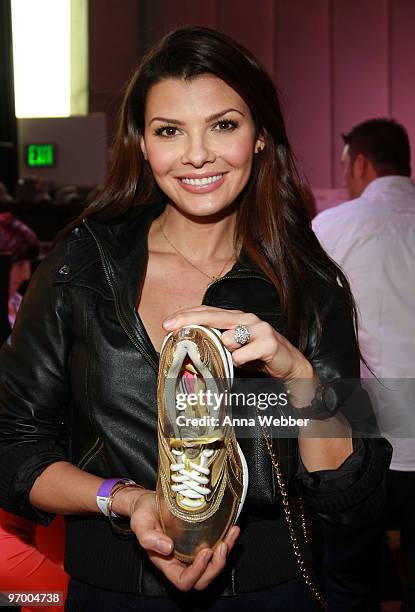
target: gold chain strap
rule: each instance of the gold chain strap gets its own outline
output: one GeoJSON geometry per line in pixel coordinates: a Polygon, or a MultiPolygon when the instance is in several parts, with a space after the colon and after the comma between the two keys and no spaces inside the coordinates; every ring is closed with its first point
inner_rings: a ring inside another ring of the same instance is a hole
{"type": "MultiPolygon", "coordinates": [[[[315,582],[312,578],[309,572],[302,552],[295,532],[293,522],[287,488],[285,484],[278,460],[272,447],[272,444],[267,434],[265,427],[261,426],[274,471],[276,476],[278,485],[281,493],[284,513],[288,528],[293,550],[303,578],[311,592],[323,609],[327,610],[327,605],[323,596],[315,582]]],[[[306,524],[303,502],[300,500],[301,523],[305,541],[308,543],[309,541],[306,524]]]]}

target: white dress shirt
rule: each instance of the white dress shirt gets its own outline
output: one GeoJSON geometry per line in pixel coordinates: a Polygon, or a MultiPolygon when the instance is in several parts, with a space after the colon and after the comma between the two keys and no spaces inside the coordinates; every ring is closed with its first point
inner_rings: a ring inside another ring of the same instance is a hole
{"type": "MultiPolygon", "coordinates": [[[[409,177],[395,176],[379,177],[369,184],[360,197],[320,213],[313,221],[313,228],[322,245],[330,256],[343,268],[350,282],[358,309],[359,319],[359,343],[362,354],[375,375],[382,380],[383,386],[373,379],[366,385],[373,400],[381,431],[394,447],[391,469],[403,471],[415,471],[415,185],[409,177]]],[[[362,377],[368,378],[372,376],[362,363],[362,377]]]]}

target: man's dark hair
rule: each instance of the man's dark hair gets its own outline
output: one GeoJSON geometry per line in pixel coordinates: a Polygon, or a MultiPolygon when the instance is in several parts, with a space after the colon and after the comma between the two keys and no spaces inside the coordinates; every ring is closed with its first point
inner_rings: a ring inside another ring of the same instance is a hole
{"type": "Polygon", "coordinates": [[[365,121],[357,125],[348,133],[342,135],[344,143],[349,146],[349,154],[353,162],[358,154],[362,154],[370,160],[379,176],[394,175],[411,176],[410,146],[407,131],[403,126],[392,119],[380,118],[365,121]]]}

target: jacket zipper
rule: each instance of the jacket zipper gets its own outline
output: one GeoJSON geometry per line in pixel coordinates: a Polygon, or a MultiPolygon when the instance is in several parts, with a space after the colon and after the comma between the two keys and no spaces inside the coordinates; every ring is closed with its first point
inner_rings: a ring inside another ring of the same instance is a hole
{"type": "Polygon", "coordinates": [[[125,323],[124,318],[120,309],[115,289],[108,271],[108,265],[106,261],[106,257],[104,251],[100,242],[93,231],[88,224],[86,218],[82,221],[94,239],[97,245],[101,258],[101,260],[105,276],[112,292],[114,296],[115,308],[120,324],[127,336],[139,352],[142,351],[156,371],[158,371],[158,365],[153,358],[153,357],[146,348],[144,344],[139,344],[128,328],[128,324],[125,323]]]}
{"type": "Polygon", "coordinates": [[[84,469],[92,460],[103,448],[103,441],[98,437],[90,449],[89,448],[80,460],[77,465],[80,469],[84,469]]]}

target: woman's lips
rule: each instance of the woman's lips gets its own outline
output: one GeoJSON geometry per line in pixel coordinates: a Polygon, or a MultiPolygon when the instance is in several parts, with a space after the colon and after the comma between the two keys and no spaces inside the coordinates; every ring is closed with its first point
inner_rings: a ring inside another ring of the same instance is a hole
{"type": "Polygon", "coordinates": [[[219,174],[207,177],[194,178],[192,177],[183,177],[176,179],[182,188],[189,192],[194,193],[208,193],[213,191],[222,185],[224,181],[225,177],[224,173],[219,174]]]}

